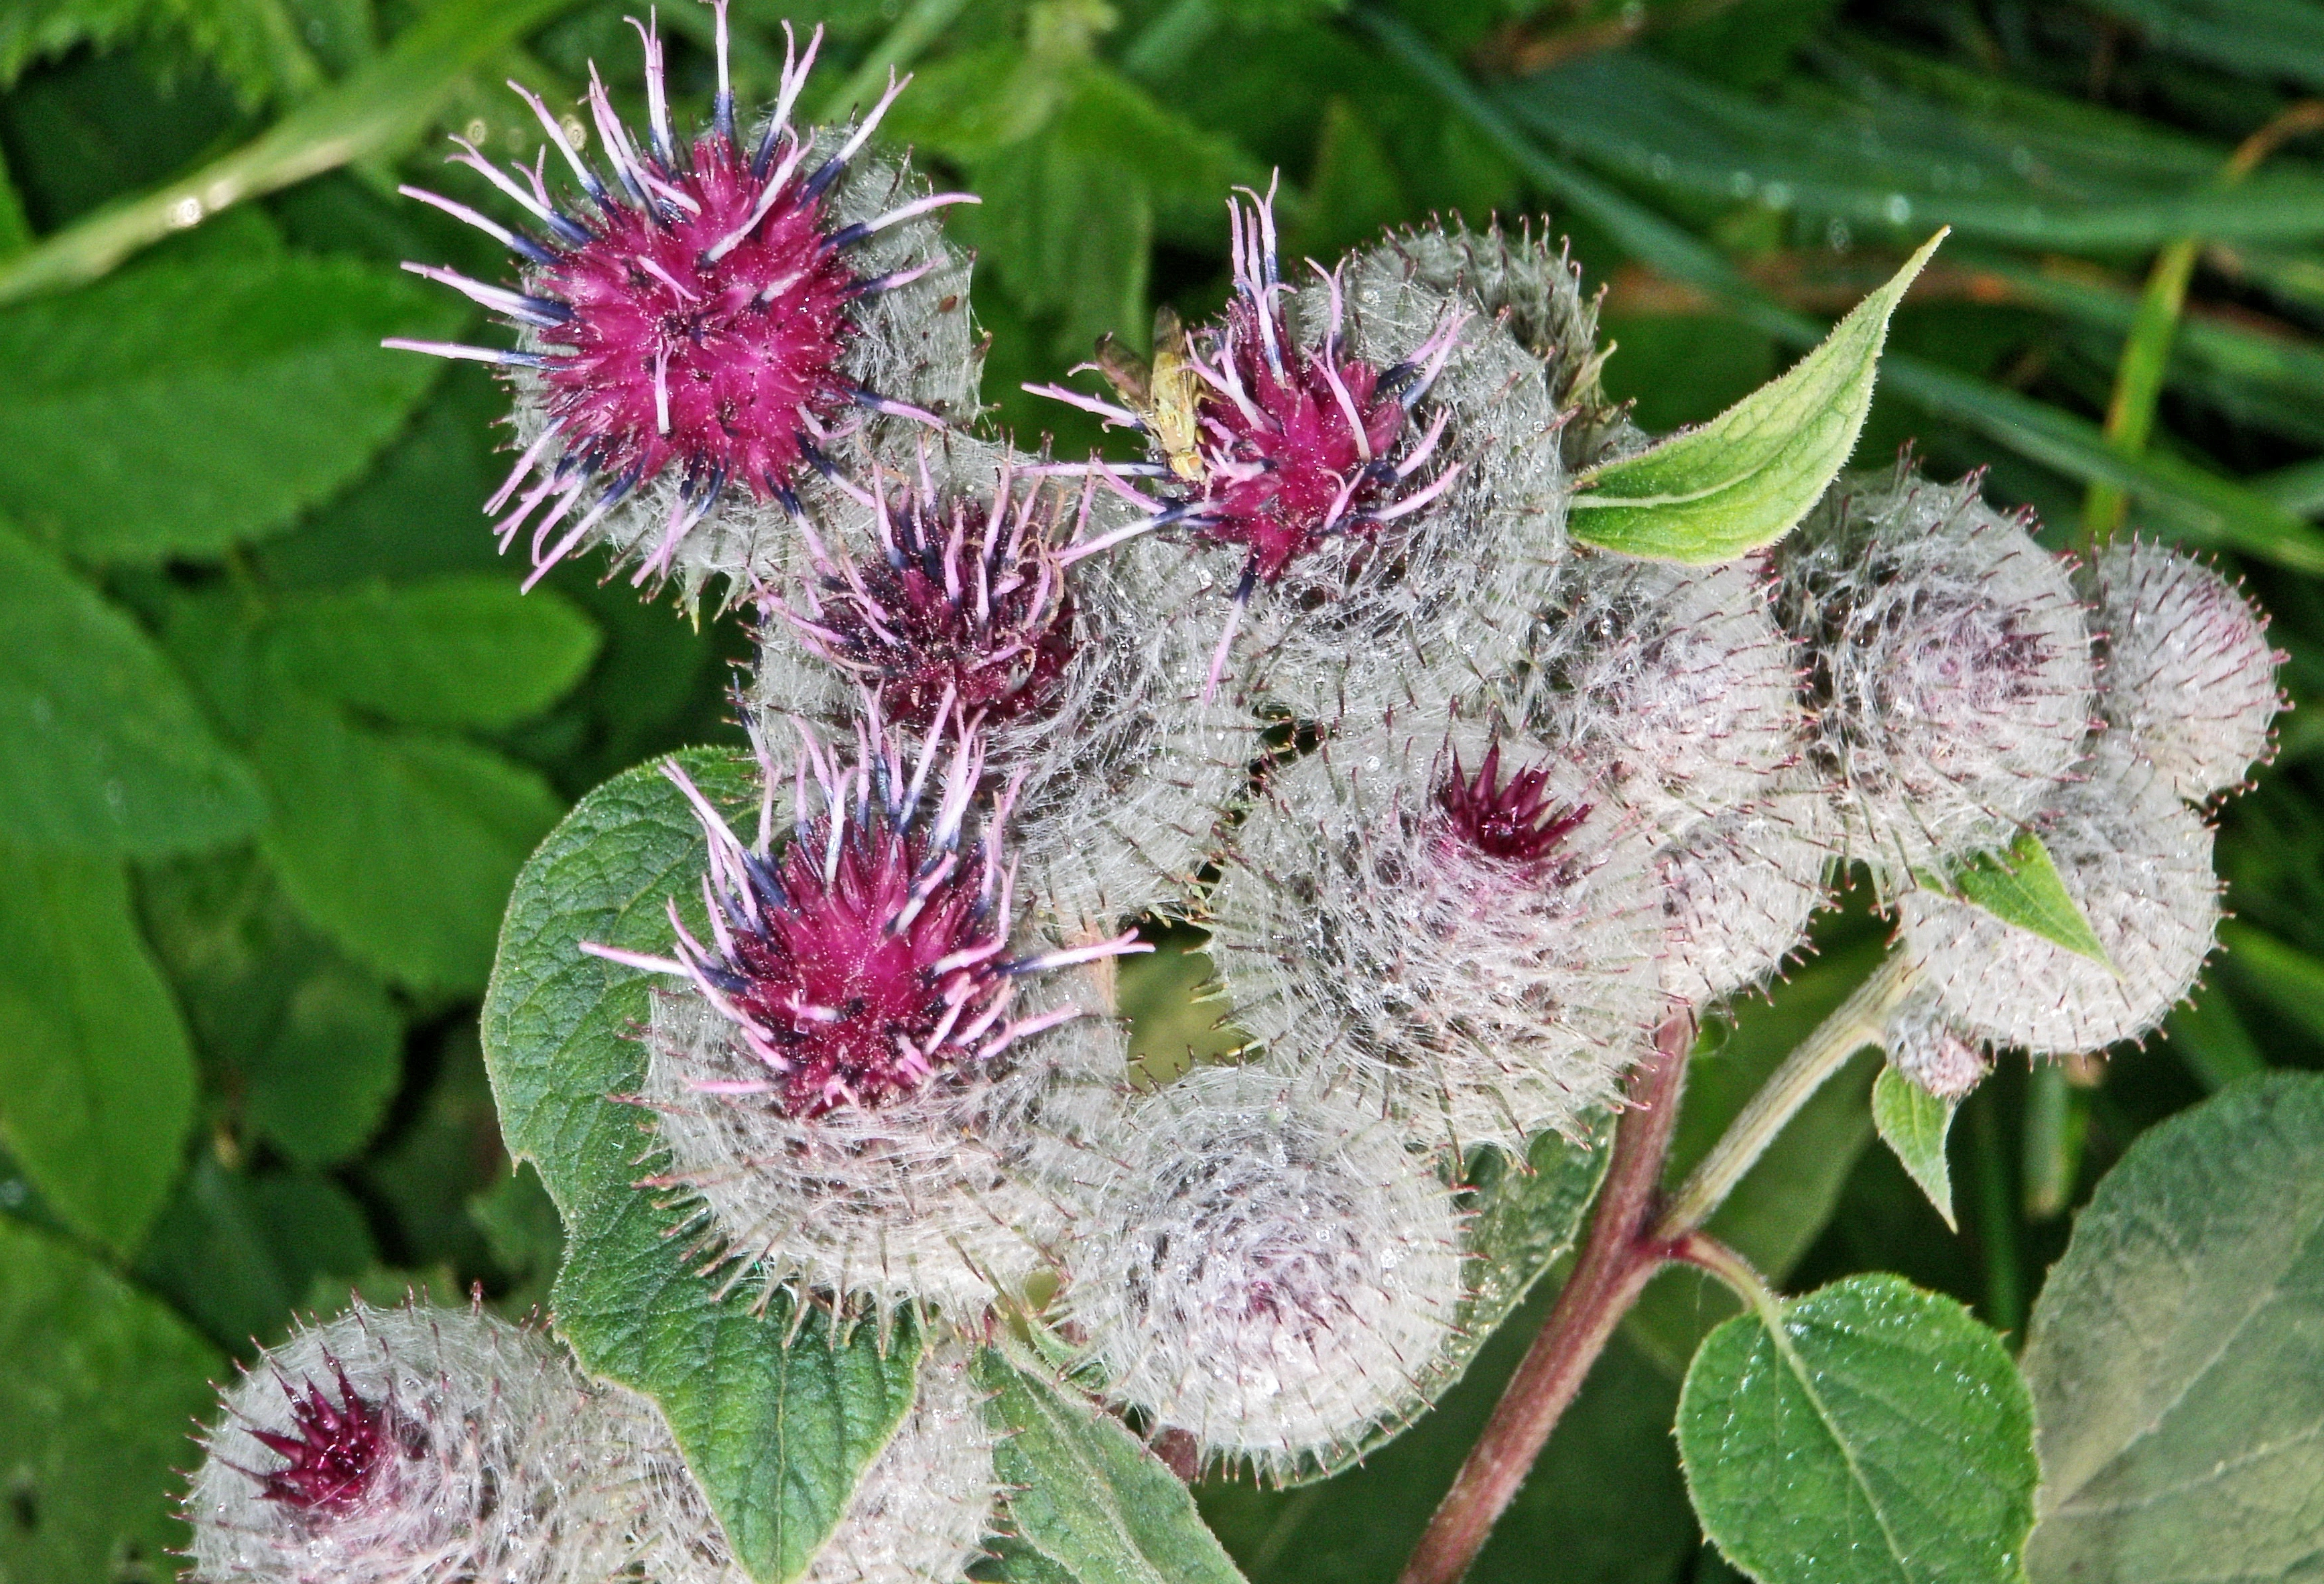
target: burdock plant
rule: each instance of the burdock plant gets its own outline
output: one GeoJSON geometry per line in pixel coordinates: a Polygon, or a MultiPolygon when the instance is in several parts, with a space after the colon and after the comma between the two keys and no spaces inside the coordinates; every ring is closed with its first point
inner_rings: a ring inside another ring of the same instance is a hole
{"type": "Polygon", "coordinates": [[[772,108],[745,118],[730,92],[724,5],[707,124],[681,135],[653,23],[646,23],[645,126],[627,127],[592,74],[589,155],[532,99],[560,163],[508,171],[460,147],[498,207],[415,191],[509,248],[506,285],[415,264],[508,320],[508,345],[416,345],[500,370],[516,456],[491,530],[542,571],[595,548],[641,588],[747,620],[756,661],[734,695],[755,751],[686,753],[602,787],[540,851],[518,885],[484,1023],[511,1148],[539,1162],[569,1236],[549,1336],[469,1313],[363,1309],[301,1333],[228,1395],[189,1503],[205,1579],[912,1579],[1234,1577],[1179,1479],[1329,1476],[1418,1420],[1545,1272],[1566,1272],[1547,1321],[1411,1560],[1409,1584],[1453,1584],[1618,1324],[1657,1270],[1699,1266],[1748,1305],[1696,1350],[1676,1428],[1702,1525],[1735,1564],[1762,1579],[2016,1578],[2037,1514],[2028,1394],[2001,1340],[1950,1302],[1876,1277],[1786,1300],[1705,1227],[1782,1125],[1863,1045],[1883,1046],[1877,1125],[1948,1216],[1942,1140],[1955,1104],[2012,1053],[2086,1063],[2153,1029],[2202,969],[2219,916],[2206,815],[2268,749],[2275,658],[2243,595],[2197,558],[2131,539],[2054,555],[2026,520],[1913,464],[1848,474],[1889,316],[1935,241],[1792,371],[1705,427],[1656,441],[1599,393],[1596,321],[1572,259],[1526,232],[1427,226],[1325,262],[1286,259],[1271,192],[1225,194],[1232,292],[1208,321],[1158,323],[1150,360],[1102,343],[1093,384],[1044,388],[1137,437],[1116,454],[1066,456],[979,429],[979,355],[948,205],[878,139],[899,81],[858,121],[818,130],[795,121],[816,44],[787,54],[772,108]],[[1732,1004],[1812,951],[1813,922],[1854,872],[1895,926],[1888,957],[1667,1184],[1690,1054],[1732,1004]],[[1231,1054],[1132,1086],[1115,990],[1156,919],[1206,928],[1231,1054]]]}

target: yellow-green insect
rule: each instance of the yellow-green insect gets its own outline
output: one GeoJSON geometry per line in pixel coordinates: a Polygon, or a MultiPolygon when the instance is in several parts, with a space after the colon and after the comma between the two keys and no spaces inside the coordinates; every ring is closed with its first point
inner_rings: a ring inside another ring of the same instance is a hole
{"type": "Polygon", "coordinates": [[[1154,355],[1151,364],[1108,334],[1100,337],[1094,355],[1094,364],[1123,402],[1148,428],[1173,474],[1185,482],[1199,482],[1204,474],[1197,413],[1201,381],[1187,355],[1187,336],[1176,312],[1165,305],[1156,311],[1153,340],[1154,355]]]}

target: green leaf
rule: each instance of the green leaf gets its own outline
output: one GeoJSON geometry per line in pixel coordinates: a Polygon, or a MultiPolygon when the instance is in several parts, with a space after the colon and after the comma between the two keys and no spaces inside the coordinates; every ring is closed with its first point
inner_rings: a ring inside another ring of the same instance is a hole
{"type": "Polygon", "coordinates": [[[376,585],[320,593],[292,601],[274,620],[270,633],[270,658],[312,694],[388,720],[413,726],[504,728],[542,712],[580,679],[598,650],[597,630],[571,603],[548,591],[523,596],[508,576],[447,576],[399,588],[376,585]]]}
{"type": "Polygon", "coordinates": [[[217,741],[173,668],[130,618],[69,573],[54,557],[0,528],[0,827],[20,844],[103,853],[147,855],[212,845],[254,830],[264,808],[249,771],[217,741]]]}
{"type": "Polygon", "coordinates": [[[1877,1131],[1950,1228],[1957,1230],[1945,1142],[1959,1101],[1932,1094],[1897,1073],[1894,1066],[1884,1066],[1874,1082],[1870,1106],[1877,1131]]]}
{"type": "Polygon", "coordinates": [[[2324,1077],[2273,1073],[2238,1084],[2144,1133],[2098,1186],[2034,1308],[2024,1362],[2036,1406],[2043,1477],[2040,1520],[2027,1558],[2036,1584],[2070,1580],[2285,1580],[2312,1577],[2324,1516],[2324,1077]]]}
{"type": "Polygon", "coordinates": [[[316,1173],[278,1173],[257,1175],[223,1166],[213,1151],[202,1151],[180,1183],[134,1268],[138,1277],[173,1303],[218,1344],[237,1352],[281,1339],[295,1318],[293,1311],[319,1289],[329,1310],[343,1306],[350,1284],[379,1258],[362,1209],[344,1187],[316,1173]]]}
{"type": "Polygon", "coordinates": [[[193,1121],[195,1065],[184,1027],[132,917],[126,879],[118,864],[0,846],[0,1134],[51,1207],[69,1227],[125,1257],[138,1248],[180,1167],[182,1146],[193,1121]]]}
{"type": "Polygon", "coordinates": [[[32,62],[65,54],[78,45],[89,44],[101,51],[139,39],[180,39],[232,85],[242,102],[253,106],[278,95],[301,96],[322,85],[321,69],[300,40],[297,13],[280,0],[22,0],[0,16],[0,86],[11,83],[32,62]]]}
{"type": "Polygon", "coordinates": [[[2324,88],[2324,14],[2297,0],[2098,0],[2093,9],[2131,25],[2146,42],[2156,48],[2221,67],[2233,73],[2266,79],[2289,78],[2312,90],[2324,88]]]}
{"type": "Polygon", "coordinates": [[[390,49],[341,82],[317,94],[250,143],[126,203],[110,206],[0,263],[0,303],[97,280],[139,251],[232,204],[269,194],[315,175],[401,148],[427,129],[439,108],[475,67],[570,5],[573,0],[444,0],[397,36],[390,49]]]}
{"type": "Polygon", "coordinates": [[[1766,1584],[1895,1584],[1923,1580],[2006,1581],[2021,1578],[2037,1478],[2031,1402],[2000,1339],[1950,1299],[1922,1292],[1893,1275],[1858,1275],[1782,1305],[1778,1315],[1741,1314],[1715,1330],[1699,1350],[1683,1384],[1676,1431],[1690,1491],[1706,1532],[1729,1559],[1766,1584]]]}
{"type": "Polygon", "coordinates": [[[2271,1008],[2315,1038],[2324,1039],[2324,959],[2288,943],[2277,935],[2236,920],[2221,925],[2219,934],[2228,973],[2266,1002],[2271,1008]]]}
{"type": "Polygon", "coordinates": [[[401,424],[439,373],[434,361],[381,349],[383,336],[441,336],[454,332],[466,315],[415,281],[349,259],[287,256],[153,265],[67,297],[0,310],[0,363],[11,374],[0,390],[0,502],[31,529],[91,560],[151,562],[166,556],[216,557],[235,543],[275,530],[355,476],[401,424]]]}
{"type": "Polygon", "coordinates": [[[290,896],[346,949],[399,983],[429,990],[471,990],[487,977],[497,921],[524,857],[557,818],[558,800],[540,775],[492,751],[456,739],[357,726],[332,707],[279,682],[269,690],[251,754],[278,813],[262,841],[290,896]]]}
{"type": "Polygon", "coordinates": [[[995,1449],[996,1473],[1010,1492],[1008,1515],[1018,1536],[1082,1584],[1241,1584],[1241,1575],[1201,1519],[1187,1487],[1122,1424],[1078,1392],[1059,1383],[1037,1358],[985,1349],[976,1358],[973,1377],[987,1394],[987,1422],[1005,1437],[995,1449]]]}
{"type": "Polygon", "coordinates": [[[2110,967],[2110,959],[2083,911],[2067,889],[2043,841],[2033,830],[2022,830],[2005,852],[1977,853],[1960,864],[1946,878],[1920,874],[1922,881],[1992,914],[2003,922],[2037,935],[2066,950],[2110,967]]]}
{"type": "MultiPolygon", "coordinates": [[[[721,1298],[668,1231],[678,1213],[632,1184],[641,1174],[639,1111],[611,1098],[640,1088],[645,1059],[632,1032],[649,1015],[647,976],[581,953],[583,940],[658,953],[669,947],[668,898],[699,914],[696,879],[705,861],[698,828],[680,793],[651,765],[617,778],[586,797],[526,865],[511,904],[483,1019],[485,1051],[511,1153],[535,1163],[566,1226],[568,1257],[554,1290],[558,1323],[586,1366],[656,1398],[746,1570],[769,1584],[798,1578],[842,1515],[862,1470],[892,1434],[913,1395],[922,1340],[908,1319],[883,1341],[868,1323],[836,1340],[816,1318],[787,1347],[788,1300],[779,1294],[766,1313],[753,1312],[752,1291],[721,1298]]],[[[697,751],[684,760],[704,793],[730,808],[756,805],[755,769],[728,755],[697,751]]]]}
{"type": "Polygon", "coordinates": [[[19,1224],[0,1219],[0,1485],[10,1497],[0,1515],[0,1579],[68,1584],[171,1575],[171,1553],[189,1539],[173,1509],[174,1470],[189,1461],[188,1421],[213,1411],[210,1377],[222,1371],[223,1361],[161,1305],[136,1292],[86,1254],[19,1224]]]}
{"type": "Polygon", "coordinates": [[[1789,370],[1701,428],[1674,435],[1643,453],[1583,473],[1572,503],[1574,535],[1586,542],[1628,555],[1699,565],[1726,561],[1775,540],[1799,523],[1853,452],[1869,404],[1890,316],[1945,234],[1928,240],[1891,280],[1859,303],[1821,344],[1789,370]]]}

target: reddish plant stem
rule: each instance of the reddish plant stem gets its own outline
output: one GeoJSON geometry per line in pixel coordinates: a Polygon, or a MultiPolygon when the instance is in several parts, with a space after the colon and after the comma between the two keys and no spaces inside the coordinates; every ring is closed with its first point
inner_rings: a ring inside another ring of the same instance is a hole
{"type": "Polygon", "coordinates": [[[1456,1584],[1471,1566],[1620,1320],[1654,1274],[1673,1256],[1669,1240],[1654,1235],[1662,1177],[1696,1028],[1691,1013],[1672,1017],[1657,1031],[1653,1054],[1633,1070],[1627,1087],[1628,1106],[1618,1121],[1607,1176],[1575,1267],[1400,1576],[1399,1584],[1456,1584]]]}

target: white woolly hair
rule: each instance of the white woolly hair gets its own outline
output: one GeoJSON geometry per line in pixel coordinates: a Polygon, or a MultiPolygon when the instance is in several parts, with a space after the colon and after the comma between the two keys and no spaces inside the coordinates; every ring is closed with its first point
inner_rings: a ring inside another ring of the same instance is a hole
{"type": "Polygon", "coordinates": [[[1194,1435],[1206,1457],[1248,1461],[1265,1476],[1289,1478],[1310,1459],[1348,1446],[1376,1423],[1406,1419],[1422,1406],[1418,1386],[1451,1335],[1463,1292],[1459,1215],[1429,1156],[1410,1149],[1402,1128],[1351,1101],[1260,1068],[1204,1066],[1139,1101],[1086,1164],[1088,1211],[1062,1303],[1108,1378],[1107,1397],[1144,1410],[1155,1428],[1177,1427],[1194,1435]]]}
{"type": "Polygon", "coordinates": [[[1625,800],[1675,835],[1700,820],[1765,797],[1804,748],[1806,725],[1792,645],[1775,622],[1761,561],[1689,569],[1579,550],[1559,566],[1542,601],[1524,659],[1508,684],[1514,715],[1535,736],[1609,770],[1625,800]]]}
{"type": "MultiPolygon", "coordinates": [[[[932,214],[893,225],[850,248],[848,257],[860,280],[928,266],[926,273],[894,289],[857,298],[850,307],[843,374],[850,382],[958,423],[977,414],[983,352],[968,309],[973,255],[945,241],[940,218],[932,214]]],[[[797,563],[798,529],[788,509],[777,500],[760,501],[739,483],[730,483],[717,508],[685,532],[666,575],[691,605],[715,582],[722,604],[778,580],[797,563]]],[[[673,520],[688,510],[679,496],[683,470],[669,467],[603,515],[570,554],[604,546],[617,568],[656,553],[673,520]]],[[[825,215],[833,230],[872,220],[934,191],[908,161],[866,151],[855,157],[824,196],[825,215]]],[[[530,450],[547,428],[546,383],[537,371],[508,370],[513,449],[530,450]]],[[[820,444],[844,468],[859,468],[869,443],[895,430],[923,428],[918,421],[859,412],[820,444]]],[[[803,170],[836,152],[855,130],[852,124],[811,129],[803,170]]],[[[797,483],[810,509],[832,495],[809,471],[797,483]]],[[[539,466],[544,478],[565,454],[562,439],[551,439],[539,466]]],[[[538,353],[549,345],[538,331],[525,328],[517,338],[521,350],[538,353]]],[[[546,537],[550,546],[586,514],[580,506],[546,537]]],[[[593,486],[584,505],[603,492],[593,486]]]]}
{"type": "MultiPolygon", "coordinates": [[[[1257,722],[1225,691],[1204,700],[1211,634],[1185,613],[1198,607],[1208,578],[1181,548],[1142,534],[1075,561],[1066,571],[1077,646],[1055,708],[991,727],[985,734],[987,770],[999,781],[1023,775],[1010,828],[1025,891],[1043,898],[1055,916],[1110,933],[1119,920],[1177,908],[1257,751],[1257,722]]],[[[854,682],[805,646],[791,624],[777,614],[762,621],[751,705],[764,722],[792,715],[841,726],[861,707],[854,682]]],[[[918,491],[923,465],[935,491],[990,502],[1002,465],[1019,477],[1040,459],[963,434],[907,438],[906,454],[885,464],[918,491]]],[[[833,491],[816,531],[861,563],[880,551],[873,511],[833,491]]],[[[1094,541],[1133,526],[1141,515],[1102,488],[1092,493],[1083,539],[1094,541]]],[[[1084,489],[1081,480],[1024,480],[1016,486],[1050,491],[1064,518],[1062,535],[1073,534],[1084,489]]]]}
{"type": "MultiPolygon", "coordinates": [[[[776,1105],[701,1092],[696,1085],[758,1076],[762,1069],[738,1046],[733,1024],[691,987],[656,991],[647,1042],[650,1056],[641,1101],[652,1109],[668,1156],[652,1179],[692,1201],[681,1232],[693,1231],[705,1266],[731,1266],[729,1280],[869,1302],[883,1316],[917,1301],[964,1319],[980,1314],[996,1292],[1017,1293],[1034,1271],[1049,1266],[1070,1218],[1056,1186],[1067,1142],[1108,1127],[1120,1108],[1127,1047],[1114,1020],[1091,1013],[1017,1041],[994,1060],[942,1067],[908,1095],[874,1110],[847,1105],[816,1116],[787,1117],[776,1105]]],[[[1028,1017],[1069,1003],[1056,973],[1027,979],[1014,1012],[1028,1017]]]]}
{"type": "Polygon", "coordinates": [[[191,1579],[198,1584],[607,1584],[628,1578],[639,1547],[636,1522],[654,1449],[669,1447],[667,1429],[644,1398],[588,1382],[550,1338],[474,1308],[374,1308],[357,1301],[346,1314],[300,1329],[224,1393],[224,1413],[208,1432],[184,1508],[194,1531],[191,1579]],[[254,1432],[297,1435],[290,1397],[312,1384],[340,1408],[338,1371],[356,1394],[388,1414],[386,1462],[351,1506],[308,1512],[265,1497],[257,1476],[284,1466],[254,1432]]]}
{"type": "Polygon", "coordinates": [[[2272,718],[2285,705],[2274,675],[2282,658],[2266,641],[2266,618],[2213,567],[2164,546],[2129,539],[2116,542],[2098,559],[2093,579],[2103,658],[2100,705],[2107,721],[2130,735],[2182,798],[2198,802],[2243,781],[2251,766],[2270,755],[2272,718]]]}
{"type": "Polygon", "coordinates": [[[1611,347],[1598,345],[1599,297],[1582,294],[1582,270],[1563,240],[1554,249],[1527,226],[1512,236],[1495,221],[1483,232],[1472,232],[1456,220],[1450,227],[1435,224],[1391,235],[1386,247],[1408,262],[1416,281],[1431,290],[1463,295],[1536,358],[1552,409],[1565,418],[1560,437],[1569,474],[1620,452],[1643,448],[1647,438],[1627,421],[1625,406],[1609,401],[1600,380],[1611,347]]]}
{"type": "MultiPolygon", "coordinates": [[[[1454,314],[1470,311],[1449,360],[1413,411],[1412,422],[1424,430],[1442,413],[1447,421],[1432,468],[1461,467],[1457,482],[1433,503],[1369,535],[1345,535],[1292,562],[1277,583],[1254,599],[1236,650],[1250,688],[1298,717],[1321,721],[1382,707],[1429,677],[1440,696],[1463,692],[1505,668],[1519,650],[1543,567],[1563,554],[1570,485],[1559,452],[1558,418],[1541,381],[1538,362],[1454,294],[1420,283],[1411,261],[1391,245],[1353,255],[1341,266],[1347,353],[1385,370],[1412,355],[1454,314]]],[[[1320,346],[1331,324],[1329,291],[1313,281],[1286,303],[1286,319],[1301,345],[1320,346]]],[[[1238,563],[1220,553],[1203,558],[1229,594],[1238,563]]]]}
{"type": "Polygon", "coordinates": [[[1276,775],[1235,835],[1210,903],[1211,951],[1237,1024],[1264,1045],[1271,1070],[1306,1074],[1462,1148],[1491,1141],[1521,1154],[1527,1137],[1548,1128],[1572,1132],[1609,1097],[1667,1009],[1656,979],[1664,930],[1650,832],[1604,785],[1554,751],[1517,735],[1499,738],[1501,785],[1519,770],[1544,769],[1548,802],[1562,812],[1587,811],[1537,870],[1487,855],[1452,837],[1435,797],[1454,769],[1473,778],[1495,737],[1485,726],[1437,714],[1379,723],[1365,734],[1334,741],[1276,775]]]}
{"type": "Polygon", "coordinates": [[[1925,984],[1912,990],[1890,1015],[1881,1038],[1889,1063],[1903,1077],[1929,1093],[1949,1100],[1960,1100],[1972,1091],[1992,1068],[1993,1057],[1989,1041],[1960,1032],[1948,1014],[1942,997],[1925,984]]]}
{"type": "MultiPolygon", "coordinates": [[[[1000,1487],[993,1463],[994,1441],[968,1372],[970,1350],[949,1328],[932,1325],[921,1359],[914,1400],[888,1443],[864,1471],[837,1525],[802,1575],[802,1584],[955,1584],[982,1552],[983,1538],[991,1531],[1000,1487]]],[[[650,1540],[643,1577],[653,1584],[748,1584],[698,1488],[680,1463],[657,1487],[647,1526],[650,1540]]]]}
{"type": "Polygon", "coordinates": [[[1893,473],[1844,476],[1810,519],[1776,548],[1779,605],[1787,628],[1806,646],[1815,724],[1814,768],[1839,782],[1849,855],[1867,861],[1885,896],[1910,887],[1912,873],[1951,854],[2005,844],[2072,767],[2088,732],[2094,701],[2089,636],[2064,564],[2043,551],[2021,525],[1982,504],[1976,475],[1950,486],[1918,479],[1907,461],[1893,473]]]}
{"type": "Polygon", "coordinates": [[[2082,910],[2110,959],[2110,967],[2011,926],[1982,909],[1928,889],[1908,893],[1901,904],[1905,947],[1959,1030],[2042,1054],[2095,1053],[2116,1042],[2144,1036],[2192,988],[2216,936],[2220,889],[2212,870],[2212,832],[2155,772],[2107,734],[2101,738],[2088,779],[2064,787],[2035,823],[2067,890],[2082,910]]]}
{"type": "Polygon", "coordinates": [[[1661,849],[1656,858],[1665,928],[1662,987],[1672,999],[1696,1008],[1766,981],[1806,944],[1807,926],[1829,898],[1829,875],[1837,860],[1837,813],[1827,791],[1815,788],[1780,792],[1699,822],[1661,849]]]}

